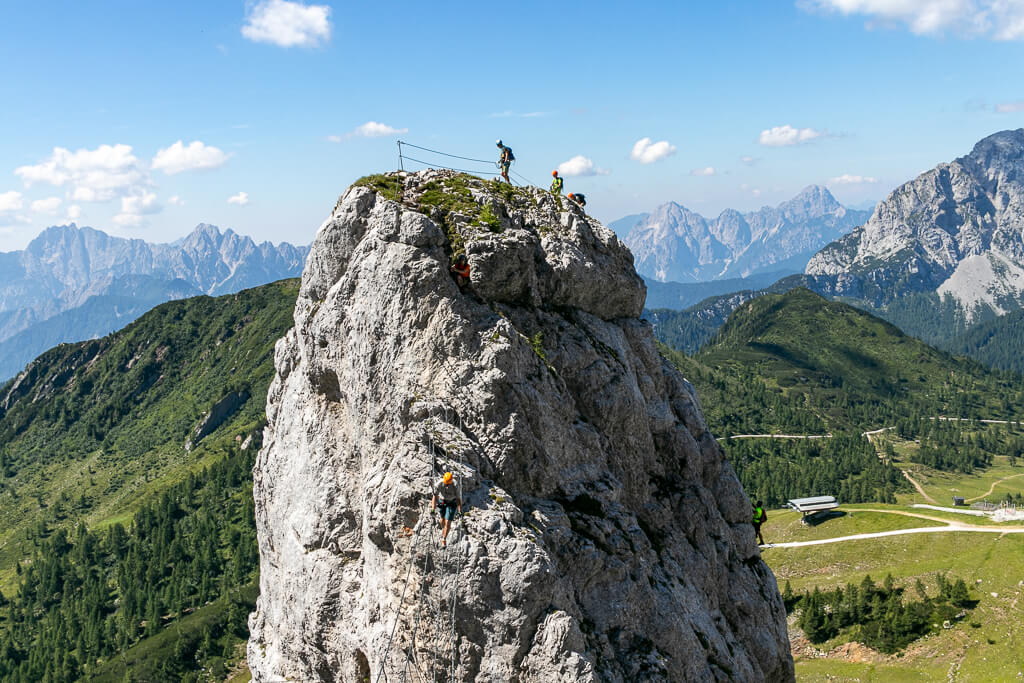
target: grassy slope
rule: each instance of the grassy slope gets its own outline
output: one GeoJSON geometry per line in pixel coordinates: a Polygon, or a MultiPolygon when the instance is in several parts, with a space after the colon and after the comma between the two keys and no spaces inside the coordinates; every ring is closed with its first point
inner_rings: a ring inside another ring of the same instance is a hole
{"type": "MultiPolygon", "coordinates": [[[[712,343],[696,355],[668,354],[697,388],[712,429],[719,433],[820,433],[824,430],[858,432],[883,426],[913,410],[991,418],[1018,418],[1024,414],[1020,380],[949,356],[903,334],[885,322],[841,303],[827,302],[803,289],[785,295],[764,297],[741,306],[712,343]],[[792,410],[783,416],[779,406],[792,410]]],[[[867,573],[880,582],[890,571],[903,586],[919,577],[932,588],[936,572],[947,571],[968,581],[981,603],[969,619],[949,630],[914,643],[901,655],[864,662],[833,658],[799,658],[796,670],[800,681],[943,681],[952,667],[959,666],[960,680],[1013,680],[1024,667],[1024,634],[1018,626],[1024,616],[1024,537],[944,532],[763,551],[782,586],[789,579],[795,591],[860,582],[867,573]]],[[[903,528],[934,526],[939,522],[862,510],[866,508],[910,510],[904,506],[844,505],[849,515],[804,528],[794,512],[772,511],[763,533],[769,542],[805,540],[903,528]]],[[[1011,467],[1005,455],[997,455],[992,467],[967,475],[940,472],[906,461],[915,445],[888,432],[874,438],[877,448],[893,442],[897,466],[909,469],[940,504],[949,504],[953,492],[973,498],[1002,478],[1024,472],[1024,466],[1011,467]]],[[[992,499],[1024,489],[1024,476],[997,483],[992,499]]],[[[913,510],[937,518],[966,523],[992,524],[986,520],[929,510],[913,510]]],[[[897,495],[900,504],[910,503],[916,494],[910,489],[897,495]]],[[[967,432],[1002,428],[974,425],[967,432]]]]}
{"type": "Polygon", "coordinates": [[[15,564],[30,556],[38,534],[84,522],[96,529],[118,521],[128,526],[135,511],[159,493],[228,453],[229,446],[261,429],[267,387],[273,375],[273,346],[291,325],[298,280],[287,280],[219,298],[202,297],[163,304],[122,330],[99,340],[58,346],[39,357],[25,375],[0,388],[0,450],[6,475],[0,480],[0,588],[8,596],[15,588],[15,564]],[[226,422],[189,452],[183,446],[209,407],[235,388],[247,388],[251,396],[226,422]]]}
{"type": "MultiPolygon", "coordinates": [[[[782,586],[788,579],[794,591],[831,588],[851,582],[857,585],[866,573],[879,581],[891,572],[899,585],[910,587],[918,577],[932,589],[937,571],[966,579],[979,605],[966,620],[945,631],[916,642],[901,654],[865,663],[845,661],[841,657],[821,659],[798,659],[797,670],[799,681],[849,680],[854,681],[945,680],[948,670],[959,661],[960,680],[1014,680],[1018,671],[1024,670],[1024,634],[1018,626],[1024,613],[1024,587],[1019,583],[1024,573],[1024,535],[973,534],[952,532],[891,537],[798,548],[776,548],[765,550],[764,556],[782,586]]],[[[772,515],[764,530],[767,540],[802,534],[785,513],[772,515]]],[[[853,511],[859,533],[891,529],[885,514],[853,511]]],[[[850,529],[844,517],[823,523],[804,533],[818,537],[847,535],[850,529]]],[[[842,636],[819,649],[827,650],[845,641],[842,636]]],[[[930,526],[925,519],[910,526],[930,526]]],[[[971,523],[971,518],[960,516],[957,521],[971,523]]]]}

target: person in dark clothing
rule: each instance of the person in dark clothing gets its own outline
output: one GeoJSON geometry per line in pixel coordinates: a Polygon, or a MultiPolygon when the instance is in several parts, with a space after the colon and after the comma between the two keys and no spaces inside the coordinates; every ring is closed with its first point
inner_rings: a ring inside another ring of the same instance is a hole
{"type": "Polygon", "coordinates": [[[760,545],[765,545],[765,542],[761,533],[761,527],[764,522],[767,521],[767,515],[764,509],[762,501],[758,501],[754,507],[753,514],[753,521],[752,521],[757,538],[760,545]]]}
{"type": "Polygon", "coordinates": [[[456,258],[450,269],[460,289],[464,289],[470,282],[470,268],[464,253],[460,253],[456,258]]]}
{"type": "Polygon", "coordinates": [[[515,159],[511,149],[503,144],[502,140],[496,140],[497,147],[500,149],[500,154],[498,164],[501,170],[501,176],[506,182],[511,184],[509,173],[510,165],[515,159]]]}
{"type": "Polygon", "coordinates": [[[456,512],[460,515],[462,514],[462,503],[456,483],[452,472],[446,472],[443,476],[441,481],[436,484],[434,488],[431,504],[432,511],[436,508],[440,508],[440,527],[443,534],[442,545],[446,547],[446,542],[452,522],[455,518],[456,512]]]}
{"type": "Polygon", "coordinates": [[[582,208],[586,206],[586,200],[584,195],[579,193],[568,193],[567,198],[575,202],[582,208]]]}

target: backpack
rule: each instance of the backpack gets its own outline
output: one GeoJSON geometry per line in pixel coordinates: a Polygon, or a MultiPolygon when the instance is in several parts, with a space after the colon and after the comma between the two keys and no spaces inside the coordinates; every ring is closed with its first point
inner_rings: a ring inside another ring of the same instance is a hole
{"type": "Polygon", "coordinates": [[[505,147],[504,150],[507,156],[507,160],[510,162],[515,161],[515,157],[510,147],[505,147]]]}

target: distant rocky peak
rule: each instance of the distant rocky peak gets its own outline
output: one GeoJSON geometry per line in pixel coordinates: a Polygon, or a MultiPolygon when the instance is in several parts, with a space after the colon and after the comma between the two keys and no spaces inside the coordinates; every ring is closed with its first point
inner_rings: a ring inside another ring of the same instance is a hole
{"type": "Polygon", "coordinates": [[[785,213],[792,215],[814,217],[818,217],[835,213],[843,208],[827,188],[819,185],[810,185],[802,190],[795,198],[781,204],[778,208],[785,213]]]}

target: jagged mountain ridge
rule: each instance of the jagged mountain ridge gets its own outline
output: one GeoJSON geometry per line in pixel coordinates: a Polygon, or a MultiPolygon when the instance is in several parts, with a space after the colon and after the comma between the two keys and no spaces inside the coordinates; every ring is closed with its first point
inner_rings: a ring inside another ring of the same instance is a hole
{"type": "Polygon", "coordinates": [[[663,204],[634,226],[623,240],[634,254],[637,270],[646,277],[660,281],[697,282],[748,275],[769,271],[801,272],[809,258],[823,246],[845,234],[865,220],[870,213],[844,208],[825,187],[811,185],[794,198],[775,207],[765,207],[746,214],[727,208],[717,218],[708,219],[674,202],[663,204]]]}
{"type": "Polygon", "coordinates": [[[534,188],[515,188],[450,172],[428,171],[366,178],[344,194],[314,240],[295,310],[295,326],[276,347],[276,376],[268,395],[265,440],[253,473],[261,561],[261,592],[247,653],[254,680],[362,680],[383,671],[397,681],[407,662],[425,680],[442,670],[445,680],[520,683],[708,680],[793,681],[793,667],[777,585],[758,555],[749,521],[750,504],[703,419],[693,388],[656,352],[650,326],[639,319],[645,290],[621,241],[574,205],[534,188]],[[443,552],[427,510],[429,486],[446,468],[458,472],[468,513],[443,552]],[[468,253],[471,290],[461,293],[448,271],[452,252],[468,253]],[[451,620],[415,619],[420,602],[450,611],[451,620]]]}
{"type": "Polygon", "coordinates": [[[297,247],[285,242],[275,246],[268,242],[257,244],[249,237],[201,223],[191,234],[171,244],[151,244],[142,240],[114,237],[94,228],[72,225],[48,227],[23,250],[0,254],[0,343],[10,340],[16,353],[0,354],[0,380],[14,375],[23,364],[45,349],[65,341],[76,341],[106,334],[125,325],[141,313],[166,300],[202,294],[222,295],[300,274],[309,247],[297,247]]]}
{"type": "Polygon", "coordinates": [[[808,262],[806,274],[821,277],[820,288],[831,294],[858,298],[880,308],[910,293],[929,293],[956,298],[969,322],[991,312],[998,315],[1024,306],[1024,129],[1002,131],[980,140],[969,154],[941,165],[898,187],[878,205],[867,222],[852,233],[825,247],[808,262]]]}

